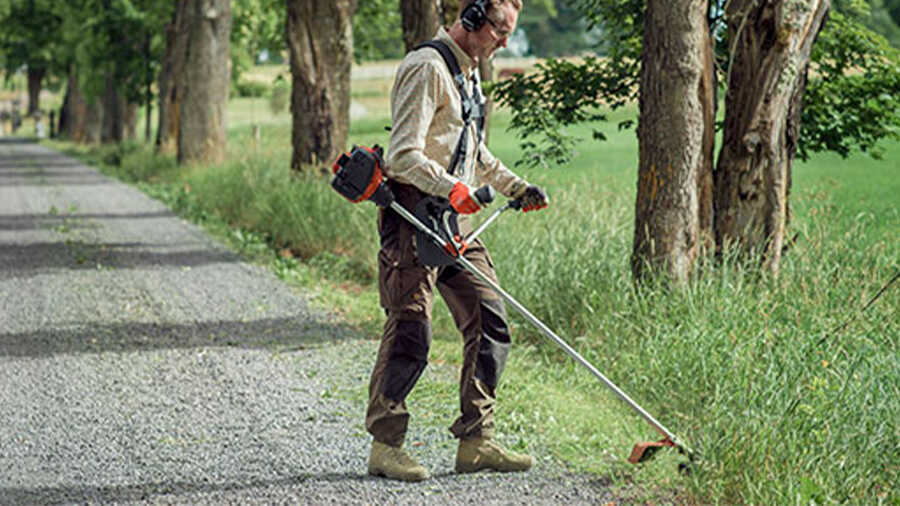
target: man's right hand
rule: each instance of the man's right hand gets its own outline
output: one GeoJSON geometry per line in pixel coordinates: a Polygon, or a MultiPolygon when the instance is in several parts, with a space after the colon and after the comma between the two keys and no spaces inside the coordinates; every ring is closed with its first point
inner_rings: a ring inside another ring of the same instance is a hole
{"type": "Polygon", "coordinates": [[[479,211],[482,208],[475,196],[475,190],[462,182],[457,182],[453,187],[449,195],[449,200],[451,205],[456,212],[460,214],[472,214],[479,211]]]}

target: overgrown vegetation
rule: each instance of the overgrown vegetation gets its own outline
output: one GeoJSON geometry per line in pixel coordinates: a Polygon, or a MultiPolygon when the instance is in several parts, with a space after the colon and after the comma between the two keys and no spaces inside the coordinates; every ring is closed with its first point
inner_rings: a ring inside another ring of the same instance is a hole
{"type": "MultiPolygon", "coordinates": [[[[655,432],[522,320],[512,315],[517,344],[500,390],[499,431],[517,437],[520,448],[539,447],[576,468],[611,477],[617,486],[647,490],[652,494],[677,494],[683,501],[773,504],[900,502],[895,484],[900,481],[900,366],[900,288],[890,288],[864,313],[857,312],[900,268],[900,210],[896,207],[898,144],[887,144],[884,163],[857,155],[847,160],[820,155],[795,170],[792,232],[796,237],[777,281],[760,273],[757,267],[730,261],[700,266],[701,274],[685,287],[646,286],[635,291],[627,267],[633,218],[634,137],[614,130],[602,149],[588,148],[563,170],[527,174],[552,192],[553,206],[539,213],[504,216],[485,233],[504,287],[700,453],[692,475],[677,475],[678,455],[669,453],[639,468],[623,462],[635,441],[656,438],[655,432]]],[[[186,170],[138,145],[81,151],[117,177],[134,182],[184,215],[206,225],[250,255],[267,261],[280,276],[317,293],[321,303],[339,308],[369,336],[376,338],[381,321],[373,279],[375,254],[374,205],[348,205],[321,179],[290,174],[287,125],[264,125],[262,145],[254,147],[247,127],[231,131],[232,161],[222,166],[186,170]]],[[[456,402],[455,382],[427,379],[411,400],[415,416],[434,416],[435,406],[452,407],[456,402]]],[[[447,312],[438,306],[432,363],[458,365],[458,340],[447,312]]],[[[511,118],[501,110],[491,134],[494,152],[515,161],[515,138],[504,130],[511,118]]],[[[350,137],[359,142],[385,142],[384,117],[355,123],[350,137]]],[[[365,385],[356,394],[363,399],[365,385]]]]}

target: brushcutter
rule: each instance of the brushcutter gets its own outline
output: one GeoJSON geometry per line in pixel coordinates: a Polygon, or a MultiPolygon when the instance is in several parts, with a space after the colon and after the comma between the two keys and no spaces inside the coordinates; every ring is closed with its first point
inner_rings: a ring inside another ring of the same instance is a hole
{"type": "MultiPolygon", "coordinates": [[[[456,264],[467,270],[494,290],[497,294],[572,358],[584,367],[663,436],[661,441],[640,442],[635,445],[628,460],[635,464],[647,461],[662,447],[673,447],[693,460],[693,453],[677,437],[603,374],[580,354],[494,281],[484,274],[464,256],[465,248],[479,235],[502,213],[510,209],[521,209],[521,203],[518,199],[509,201],[491,215],[477,228],[465,238],[459,235],[455,211],[446,199],[432,196],[422,199],[412,213],[397,202],[384,180],[382,150],[378,145],[371,148],[356,146],[348,153],[342,154],[333,166],[334,176],[330,185],[340,194],[354,203],[370,200],[380,207],[392,209],[416,228],[417,253],[420,263],[431,266],[456,264]]],[[[490,203],[494,198],[493,188],[485,186],[475,192],[476,198],[484,204],[490,203]]],[[[688,470],[683,463],[680,469],[688,470]]]]}

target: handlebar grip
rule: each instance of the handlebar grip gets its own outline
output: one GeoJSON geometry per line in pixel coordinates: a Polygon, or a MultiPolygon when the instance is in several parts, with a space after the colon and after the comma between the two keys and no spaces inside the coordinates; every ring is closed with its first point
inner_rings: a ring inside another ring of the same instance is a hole
{"type": "Polygon", "coordinates": [[[486,185],[476,190],[474,195],[477,200],[479,204],[483,206],[489,204],[495,200],[496,192],[490,185],[486,185]]]}

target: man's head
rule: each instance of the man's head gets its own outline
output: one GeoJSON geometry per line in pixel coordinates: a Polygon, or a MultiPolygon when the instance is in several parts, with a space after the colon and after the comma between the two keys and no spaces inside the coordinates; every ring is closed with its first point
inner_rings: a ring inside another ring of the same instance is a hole
{"type": "Polygon", "coordinates": [[[521,0],[464,0],[460,13],[460,24],[466,33],[467,43],[464,48],[471,56],[479,58],[490,58],[496,50],[507,46],[509,37],[515,29],[519,12],[523,6],[521,0]]]}

